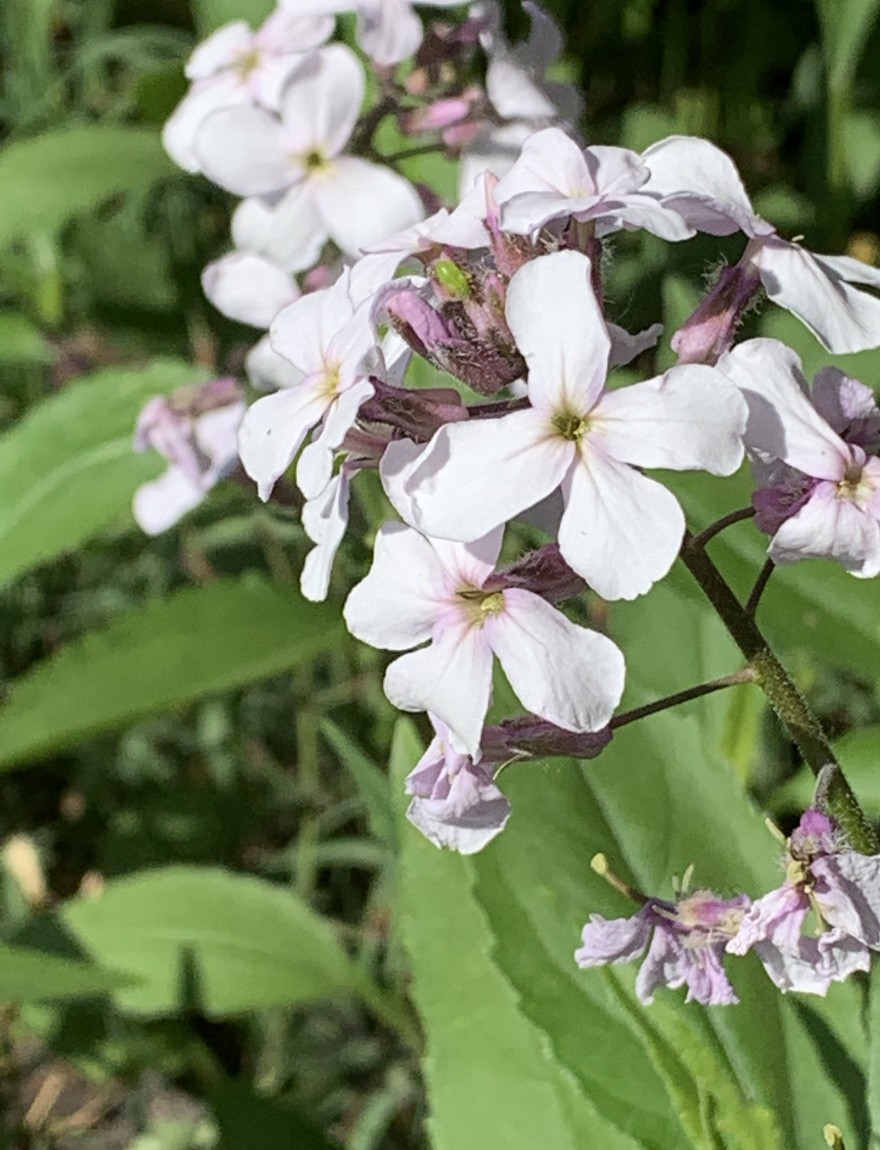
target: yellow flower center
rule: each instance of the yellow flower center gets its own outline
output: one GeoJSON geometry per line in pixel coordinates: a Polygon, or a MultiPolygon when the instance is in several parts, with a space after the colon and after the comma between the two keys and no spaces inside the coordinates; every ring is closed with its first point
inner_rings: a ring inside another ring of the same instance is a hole
{"type": "Polygon", "coordinates": [[[477,588],[466,587],[458,590],[456,594],[469,608],[469,615],[473,624],[477,626],[482,626],[488,618],[501,613],[504,609],[504,598],[503,591],[493,591],[487,592],[477,588]]]}
{"type": "Polygon", "coordinates": [[[585,417],[569,412],[559,412],[552,417],[552,425],[562,438],[574,442],[579,441],[589,430],[589,420],[585,417]]]}

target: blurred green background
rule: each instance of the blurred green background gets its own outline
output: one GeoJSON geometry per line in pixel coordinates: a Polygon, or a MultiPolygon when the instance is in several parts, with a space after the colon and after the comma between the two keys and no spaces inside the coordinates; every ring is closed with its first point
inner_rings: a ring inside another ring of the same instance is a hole
{"type": "MultiPolygon", "coordinates": [[[[0,42],[0,883],[0,1069],[0,1147],[178,1149],[201,1147],[384,1150],[671,1145],[752,1146],[819,1146],[822,1121],[839,1121],[855,1146],[866,1146],[878,1105],[878,1058],[868,1050],[861,988],[846,986],[827,1004],[781,1005],[755,972],[753,1012],[723,1025],[654,1015],[685,1069],[722,1119],[717,1141],[698,1142],[686,1091],[674,1092],[658,1046],[598,975],[588,991],[569,958],[588,912],[625,913],[587,868],[600,846],[646,888],[695,862],[720,886],[775,878],[774,860],[751,797],[786,825],[811,790],[755,690],[698,704],[621,739],[595,766],[522,766],[508,772],[517,813],[502,841],[475,864],[434,853],[401,821],[400,779],[419,754],[415,727],[399,727],[381,692],[382,657],[346,639],[338,606],[367,563],[382,493],[364,477],[327,608],[304,605],[295,588],[308,542],[289,508],[259,505],[246,485],[225,482],[178,528],[149,541],[130,519],[131,492],[162,465],[129,449],[135,417],[148,396],[240,368],[253,333],[220,318],[201,297],[199,272],[227,247],[231,197],[172,168],[157,131],[186,88],[181,68],[198,37],[232,17],[260,21],[271,5],[253,0],[2,0],[0,42]],[[768,1030],[784,1033],[794,1078],[777,1070],[768,1030]],[[545,1083],[560,1096],[525,1092],[531,1119],[516,1117],[517,1094],[545,1083]]],[[[583,86],[586,139],[640,149],[669,133],[705,134],[733,155],[760,212],[810,247],[880,262],[880,3],[875,0],[547,0],[569,36],[561,74],[583,86]]],[[[880,593],[834,569],[813,563],[775,578],[761,610],[769,632],[832,733],[870,813],[880,815],[880,593]]],[[[676,572],[646,600],[613,608],[608,627],[627,652],[633,703],[736,667],[728,640],[694,597],[685,572],[676,572]]],[[[705,238],[671,249],[650,238],[625,238],[608,270],[614,315],[633,331],[662,317],[670,332],[693,308],[705,276],[742,241],[705,238]]],[[[748,477],[726,482],[674,478],[696,527],[749,500],[748,477]]],[[[748,523],[718,544],[717,557],[742,592],[761,565],[764,543],[748,523]]],[[[794,318],[768,309],[745,328],[791,340],[811,371],[828,358],[794,318]]],[[[872,385],[880,374],[880,352],[836,361],[872,385]]],[[[511,36],[525,34],[525,15],[509,4],[511,36]]]]}

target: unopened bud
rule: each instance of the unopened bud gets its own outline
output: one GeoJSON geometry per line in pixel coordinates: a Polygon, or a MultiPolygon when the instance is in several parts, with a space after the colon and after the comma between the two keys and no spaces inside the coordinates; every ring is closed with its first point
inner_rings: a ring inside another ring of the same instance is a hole
{"type": "Polygon", "coordinates": [[[671,344],[681,363],[714,364],[732,346],[736,330],[745,312],[752,302],[761,286],[758,272],[750,258],[744,257],[734,266],[724,270],[713,287],[692,315],[672,337],[671,344]]]}

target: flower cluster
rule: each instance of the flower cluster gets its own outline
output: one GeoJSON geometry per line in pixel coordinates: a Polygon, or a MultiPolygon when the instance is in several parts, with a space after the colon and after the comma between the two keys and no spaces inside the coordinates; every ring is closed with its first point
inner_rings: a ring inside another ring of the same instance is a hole
{"type": "MultiPolygon", "coordinates": [[[[880,949],[880,856],[871,857],[849,850],[834,820],[818,809],[808,809],[785,844],[785,880],[782,886],[752,903],[745,894],[726,900],[708,891],[679,892],[674,902],[637,896],[643,905],[634,917],[609,921],[594,914],[583,930],[583,944],[574,955],[581,968],[635,960],[648,951],[635,984],[639,998],[649,1004],[656,988],[688,986],[688,999],[707,1005],[726,1005],[738,1001],[721,963],[725,954],[742,955],[754,949],[772,980],[781,990],[825,995],[831,984],[870,967],[870,951],[880,949]]],[[[599,873],[608,873],[600,855],[599,873]]]]}
{"type": "MultiPolygon", "coordinates": [[[[809,391],[794,353],[776,340],[735,341],[742,316],[760,293],[799,317],[833,354],[880,346],[880,271],[851,258],[812,254],[756,214],[731,159],[706,140],[671,136],[642,152],[577,139],[577,95],[545,75],[563,47],[557,27],[533,2],[528,43],[507,44],[497,4],[484,0],[456,22],[445,13],[426,27],[409,0],[286,0],[257,32],[239,22],[219,30],[195,51],[186,70],[193,85],[165,128],[166,147],[179,163],[242,198],[232,217],[233,250],[204,269],[203,288],[218,310],[265,333],[246,358],[250,382],[263,393],[242,416],[239,458],[265,500],[279,483],[296,483],[305,531],[314,543],[301,574],[304,595],[325,599],[358,473],[377,471],[396,518],[378,527],[372,569],[348,594],[343,614],[351,633],[374,647],[401,653],[388,665],[384,690],[397,708],[428,714],[437,736],[409,778],[410,818],[434,843],[467,853],[481,848],[504,827],[510,812],[496,774],[510,760],[556,754],[591,758],[608,742],[624,683],[624,655],[610,639],[561,606],[588,591],[607,600],[634,600],[667,575],[687,532],[683,510],[654,469],[733,475],[747,454],[757,474],[754,508],[775,562],[828,556],[862,577],[880,573],[880,414],[869,388],[829,367],[809,391]],[[664,373],[624,384],[614,369],[648,359],[662,328],[631,333],[614,322],[603,285],[604,256],[619,233],[641,231],[670,243],[742,233],[744,249],[670,341],[679,362],[664,373]],[[405,177],[411,152],[431,151],[459,165],[457,203],[405,177]],[[496,658],[524,713],[487,727],[496,658]],[[358,52],[331,38],[337,13],[355,11],[358,52]],[[518,521],[540,536],[535,550],[517,556],[518,521]]],[[[577,957],[583,966],[649,954],[638,985],[646,1001],[659,983],[681,985],[700,1002],[734,1001],[720,955],[754,945],[783,988],[816,989],[860,966],[873,937],[843,923],[841,882],[863,880],[858,858],[801,826],[789,846],[801,869],[772,906],[696,892],[669,902],[650,898],[628,925],[592,919],[577,957]],[[802,909],[816,904],[831,928],[811,947],[801,939],[802,909]]],[[[203,439],[206,415],[185,425],[158,401],[142,421],[139,440],[159,447],[191,484],[188,496],[144,524],[158,531],[195,502],[226,464],[203,439]]],[[[230,421],[243,413],[236,401],[223,409],[230,421]]]]}

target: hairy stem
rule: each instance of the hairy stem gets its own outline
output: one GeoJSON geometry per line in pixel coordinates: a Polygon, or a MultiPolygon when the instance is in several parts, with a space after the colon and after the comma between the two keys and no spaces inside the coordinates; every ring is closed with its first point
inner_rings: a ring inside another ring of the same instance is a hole
{"type": "Polygon", "coordinates": [[[609,726],[615,729],[656,713],[735,685],[758,681],[758,675],[753,667],[749,666],[728,675],[684,690],[662,698],[654,702],[617,715],[610,721],[609,726]]]}
{"type": "Polygon", "coordinates": [[[687,533],[682,547],[681,558],[722,620],[735,643],[757,675],[756,680],[788,733],[796,744],[804,760],[817,777],[822,773],[827,780],[825,799],[828,811],[841,827],[854,849],[867,854],[880,853],[880,846],[873,828],[861,809],[838,763],[821,725],[797,687],[770,647],[751,615],[739,601],[715,564],[695,537],[687,533]],[[834,770],[830,773],[822,769],[829,766],[834,770]]]}

